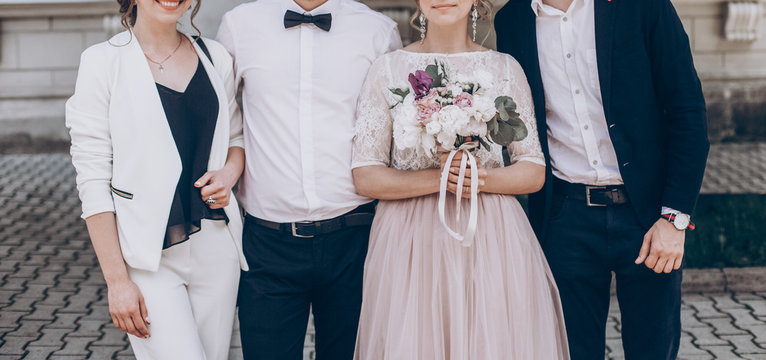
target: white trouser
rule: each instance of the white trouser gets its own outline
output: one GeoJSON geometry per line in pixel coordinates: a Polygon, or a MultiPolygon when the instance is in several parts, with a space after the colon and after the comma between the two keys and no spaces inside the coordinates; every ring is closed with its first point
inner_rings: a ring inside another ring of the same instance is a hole
{"type": "Polygon", "coordinates": [[[151,323],[149,327],[151,337],[145,340],[128,335],[137,360],[170,360],[174,359],[195,360],[224,360],[228,358],[235,313],[236,300],[240,271],[237,252],[225,222],[202,220],[201,230],[193,235],[185,242],[163,250],[160,267],[157,272],[153,272],[128,268],[129,276],[142,292],[151,323]]]}

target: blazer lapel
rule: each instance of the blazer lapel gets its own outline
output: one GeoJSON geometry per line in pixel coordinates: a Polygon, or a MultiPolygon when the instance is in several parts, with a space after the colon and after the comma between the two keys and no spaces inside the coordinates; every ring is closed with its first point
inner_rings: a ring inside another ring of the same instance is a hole
{"type": "Polygon", "coordinates": [[[594,0],[595,22],[595,31],[597,58],[598,70],[603,103],[606,116],[610,118],[611,92],[611,82],[612,78],[611,74],[612,64],[612,49],[614,41],[615,9],[620,0],[594,0]]]}
{"type": "Polygon", "coordinates": [[[123,48],[124,54],[120,69],[120,82],[130,94],[131,110],[132,114],[131,119],[135,124],[137,133],[141,134],[141,139],[137,139],[144,145],[156,152],[154,156],[167,156],[165,160],[173,163],[174,170],[180,175],[181,169],[181,160],[168,122],[165,113],[157,87],[148,62],[140,45],[133,35],[129,43],[123,48]]]}
{"type": "MultiPolygon", "coordinates": [[[[221,77],[215,68],[215,64],[212,63],[204,52],[193,38],[187,35],[197,53],[200,60],[216,93],[219,106],[219,111],[213,137],[208,165],[208,170],[217,170],[224,166],[228,152],[229,130],[229,106],[228,95],[221,77]]],[[[209,45],[207,50],[212,51],[209,45]]]]}

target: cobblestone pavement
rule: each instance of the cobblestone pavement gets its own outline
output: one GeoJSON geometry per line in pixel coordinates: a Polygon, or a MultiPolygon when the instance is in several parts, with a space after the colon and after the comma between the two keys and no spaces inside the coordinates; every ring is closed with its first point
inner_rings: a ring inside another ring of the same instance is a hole
{"type": "MultiPolygon", "coordinates": [[[[83,221],[79,218],[80,208],[73,179],[74,171],[66,154],[48,155],[0,155],[0,208],[7,210],[5,216],[0,217],[0,359],[133,359],[126,336],[111,325],[107,306],[105,285],[87,236],[83,221]]],[[[685,294],[682,311],[683,325],[680,359],[766,359],[766,293],[685,294]]],[[[622,359],[619,314],[615,302],[610,313],[607,332],[607,359],[622,359]]],[[[305,359],[313,359],[313,329],[309,328],[306,340],[305,359]]],[[[231,353],[231,359],[241,359],[241,346],[235,330],[231,353]]]]}

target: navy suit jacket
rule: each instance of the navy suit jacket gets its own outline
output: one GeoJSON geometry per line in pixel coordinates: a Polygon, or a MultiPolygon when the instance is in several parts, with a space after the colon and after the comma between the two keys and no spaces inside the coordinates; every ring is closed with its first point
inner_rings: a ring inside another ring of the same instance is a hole
{"type": "MultiPolygon", "coordinates": [[[[667,206],[688,214],[693,212],[702,182],[709,146],[705,103],[700,82],[694,67],[688,37],[670,0],[594,0],[597,63],[604,109],[611,139],[616,151],[622,177],[632,205],[639,221],[647,229],[657,220],[662,206],[667,206]]],[[[545,185],[541,191],[529,196],[529,211],[530,221],[540,239],[544,239],[552,190],[552,178],[548,148],[544,90],[539,65],[536,30],[536,18],[529,0],[510,0],[497,14],[495,22],[498,50],[512,55],[523,67],[532,91],[540,139],[548,166],[545,185]]]]}

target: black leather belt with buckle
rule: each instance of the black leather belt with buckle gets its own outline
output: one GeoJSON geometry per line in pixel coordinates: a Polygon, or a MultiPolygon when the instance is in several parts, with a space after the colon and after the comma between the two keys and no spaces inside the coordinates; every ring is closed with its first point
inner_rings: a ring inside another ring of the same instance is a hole
{"type": "Polygon", "coordinates": [[[571,183],[555,178],[554,181],[554,193],[576,200],[585,201],[587,206],[594,207],[600,207],[630,203],[624,185],[597,186],[573,183],[571,183]]]}
{"type": "Polygon", "coordinates": [[[270,229],[288,233],[295,237],[302,238],[312,238],[316,236],[328,234],[351,227],[366,226],[371,225],[374,218],[375,206],[375,202],[362,205],[348,213],[331,219],[316,221],[302,221],[287,223],[277,223],[254,217],[246,213],[247,220],[252,221],[259,225],[270,229]]]}

